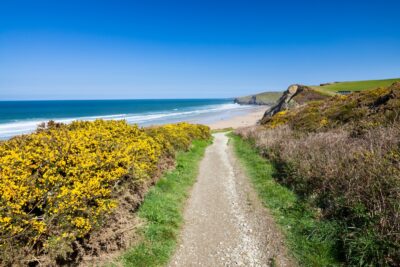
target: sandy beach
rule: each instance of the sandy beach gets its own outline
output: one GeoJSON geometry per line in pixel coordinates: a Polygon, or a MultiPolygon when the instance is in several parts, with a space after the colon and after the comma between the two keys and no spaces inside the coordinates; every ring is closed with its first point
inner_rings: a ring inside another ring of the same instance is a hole
{"type": "Polygon", "coordinates": [[[235,116],[227,119],[223,119],[207,124],[212,130],[228,128],[232,128],[236,129],[236,128],[254,125],[258,122],[257,121],[261,119],[264,113],[269,107],[270,106],[260,106],[260,107],[247,113],[247,114],[235,116]]]}

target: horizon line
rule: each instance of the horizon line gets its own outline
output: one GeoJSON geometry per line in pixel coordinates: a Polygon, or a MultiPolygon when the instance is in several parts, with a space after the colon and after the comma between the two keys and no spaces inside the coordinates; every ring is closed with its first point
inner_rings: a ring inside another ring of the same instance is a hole
{"type": "Polygon", "coordinates": [[[102,101],[115,100],[119,101],[130,100],[232,100],[236,97],[222,97],[220,98],[107,98],[91,99],[87,99],[81,98],[83,99],[0,99],[0,102],[24,101],[102,101]]]}

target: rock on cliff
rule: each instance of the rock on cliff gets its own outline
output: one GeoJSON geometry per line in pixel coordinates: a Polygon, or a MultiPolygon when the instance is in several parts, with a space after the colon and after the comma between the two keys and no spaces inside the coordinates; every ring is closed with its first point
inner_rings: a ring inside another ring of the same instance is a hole
{"type": "Polygon", "coordinates": [[[242,104],[257,105],[263,105],[259,102],[257,102],[257,98],[254,94],[253,96],[248,97],[244,99],[245,98],[236,98],[234,99],[234,103],[242,104]]]}
{"type": "Polygon", "coordinates": [[[310,87],[303,85],[297,84],[293,84],[295,85],[290,85],[277,102],[277,103],[270,108],[264,113],[263,117],[260,121],[260,124],[265,124],[268,120],[272,116],[281,111],[287,110],[290,108],[298,106],[310,101],[316,100],[320,100],[329,97],[316,91],[310,87]]]}

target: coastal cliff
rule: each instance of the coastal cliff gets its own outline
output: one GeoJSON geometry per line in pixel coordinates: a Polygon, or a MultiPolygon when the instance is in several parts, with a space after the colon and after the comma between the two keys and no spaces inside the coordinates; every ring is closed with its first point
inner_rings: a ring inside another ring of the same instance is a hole
{"type": "Polygon", "coordinates": [[[260,122],[262,124],[266,123],[270,117],[279,112],[290,109],[291,107],[295,107],[303,104],[310,101],[319,100],[330,97],[320,92],[319,92],[308,86],[298,84],[290,85],[286,91],[284,91],[282,95],[276,103],[264,113],[263,117],[260,122]]]}
{"type": "Polygon", "coordinates": [[[275,104],[278,99],[282,96],[282,92],[263,92],[265,93],[260,93],[258,94],[240,97],[238,97],[234,99],[234,103],[249,105],[271,105],[275,104]]]}

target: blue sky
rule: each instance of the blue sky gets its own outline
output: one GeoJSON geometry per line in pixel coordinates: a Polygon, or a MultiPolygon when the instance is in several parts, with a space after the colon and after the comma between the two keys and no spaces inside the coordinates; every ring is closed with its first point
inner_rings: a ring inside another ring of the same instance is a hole
{"type": "Polygon", "coordinates": [[[102,1],[61,1],[37,1],[1,0],[0,5],[0,99],[85,99],[158,98],[203,98],[230,97],[263,91],[282,90],[292,83],[316,84],[331,81],[374,79],[400,77],[400,1],[354,1],[209,1],[205,0],[167,1],[102,1]]]}

